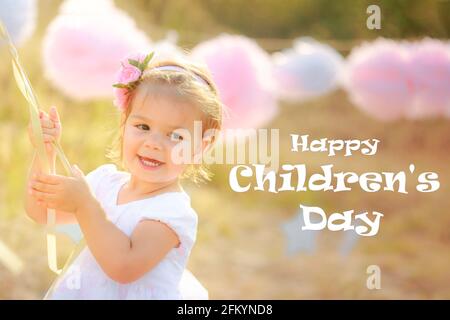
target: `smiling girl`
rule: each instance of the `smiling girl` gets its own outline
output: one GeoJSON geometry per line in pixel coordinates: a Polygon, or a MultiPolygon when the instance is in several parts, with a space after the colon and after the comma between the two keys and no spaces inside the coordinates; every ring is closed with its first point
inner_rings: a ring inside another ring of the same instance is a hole
{"type": "MultiPolygon", "coordinates": [[[[57,223],[78,223],[83,233],[87,246],[68,268],[79,272],[80,286],[75,288],[67,284],[68,272],[62,275],[47,297],[51,299],[179,299],[183,297],[179,289],[182,276],[196,237],[198,219],[189,197],[180,184],[182,178],[189,177],[196,181],[209,178],[209,173],[201,164],[181,163],[175,159],[174,148],[183,144],[192,144],[194,121],[201,121],[204,132],[219,132],[222,122],[222,107],[217,91],[209,75],[203,69],[188,63],[174,61],[151,63],[151,56],[139,55],[123,60],[115,90],[116,98],[115,103],[121,112],[121,124],[118,130],[117,159],[123,171],[114,164],[103,164],[85,176],[77,166],[73,167],[73,177],[42,174],[36,157],[31,167],[26,202],[26,210],[29,216],[39,223],[46,223],[46,208],[56,209],[57,223]]],[[[54,167],[56,153],[49,142],[61,139],[61,125],[56,109],[52,108],[49,115],[41,112],[41,122],[48,153],[54,167]]],[[[197,148],[192,150],[191,159],[207,151],[214,143],[217,136],[205,134],[197,148]]],[[[30,130],[31,143],[35,140],[30,130]]]]}

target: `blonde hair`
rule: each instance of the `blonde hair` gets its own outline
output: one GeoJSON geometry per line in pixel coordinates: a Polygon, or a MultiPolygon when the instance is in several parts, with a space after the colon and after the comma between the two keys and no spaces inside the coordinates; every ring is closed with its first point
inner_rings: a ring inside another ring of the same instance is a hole
{"type": "MultiPolygon", "coordinates": [[[[122,112],[120,120],[119,131],[107,152],[107,157],[121,167],[125,168],[123,161],[123,138],[126,121],[131,112],[137,89],[147,86],[146,88],[167,86],[174,89],[177,98],[186,100],[198,106],[203,113],[204,117],[202,123],[203,134],[208,130],[214,130],[213,132],[217,133],[222,129],[222,125],[225,109],[219,97],[218,91],[206,67],[190,62],[171,60],[162,61],[151,63],[143,73],[138,85],[130,93],[130,97],[128,107],[122,112]],[[175,66],[185,70],[158,70],[158,67],[175,66]]],[[[202,164],[190,164],[181,177],[183,179],[189,178],[195,183],[205,182],[211,179],[212,174],[206,165],[202,164]]],[[[211,148],[217,140],[217,135],[210,136],[211,148]]]]}

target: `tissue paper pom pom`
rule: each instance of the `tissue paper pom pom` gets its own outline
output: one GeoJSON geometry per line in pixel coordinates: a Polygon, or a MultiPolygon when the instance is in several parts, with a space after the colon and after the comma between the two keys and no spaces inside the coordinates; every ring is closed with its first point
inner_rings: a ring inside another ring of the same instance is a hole
{"type": "Polygon", "coordinates": [[[278,109],[272,78],[272,68],[270,58],[254,41],[242,36],[223,35],[200,44],[191,51],[194,59],[204,62],[209,67],[214,81],[218,88],[221,99],[228,108],[229,115],[224,119],[224,128],[255,128],[265,125],[277,115],[278,109]]]}
{"type": "Polygon", "coordinates": [[[346,69],[343,83],[347,89],[351,99],[354,104],[371,115],[381,120],[393,120],[404,116],[407,109],[412,103],[413,85],[409,77],[408,68],[408,58],[406,48],[393,41],[379,39],[372,43],[367,43],[353,49],[347,60],[346,69]]]}
{"type": "Polygon", "coordinates": [[[150,44],[145,34],[137,29],[133,20],[125,13],[114,7],[112,1],[102,0],[91,1],[85,0],[66,0],[61,7],[60,13],[49,26],[44,39],[43,50],[43,60],[46,77],[52,82],[54,86],[70,97],[81,100],[104,97],[111,97],[113,92],[112,88],[119,63],[125,57],[131,52],[148,51],[150,44]]]}
{"type": "Polygon", "coordinates": [[[437,40],[426,39],[419,42],[413,43],[404,42],[398,43],[386,40],[378,40],[372,44],[367,44],[354,50],[348,59],[345,84],[354,103],[379,119],[390,120],[402,117],[419,118],[449,114],[450,101],[450,52],[448,44],[437,40]]]}
{"type": "Polygon", "coordinates": [[[304,38],[300,38],[295,40],[293,48],[288,49],[273,54],[274,72],[277,88],[280,98],[288,100],[297,101],[319,96],[328,93],[336,88],[340,74],[343,62],[342,56],[334,49],[327,45],[319,43],[312,39],[304,38]]]}
{"type": "Polygon", "coordinates": [[[407,116],[413,118],[419,118],[442,115],[446,113],[450,107],[450,49],[447,43],[436,40],[429,39],[425,39],[420,42],[408,45],[410,55],[409,64],[409,70],[414,89],[414,100],[412,105],[407,111],[407,116]]]}
{"type": "Polygon", "coordinates": [[[19,46],[29,38],[35,30],[37,9],[36,0],[2,0],[0,3],[0,20],[3,22],[9,33],[13,42],[19,46]]]}

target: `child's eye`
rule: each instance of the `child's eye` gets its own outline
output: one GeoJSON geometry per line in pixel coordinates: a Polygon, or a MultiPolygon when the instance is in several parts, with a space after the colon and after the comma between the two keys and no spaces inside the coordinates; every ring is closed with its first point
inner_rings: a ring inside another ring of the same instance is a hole
{"type": "Polygon", "coordinates": [[[144,124],[139,124],[135,126],[137,128],[143,130],[149,130],[150,128],[148,125],[144,124]]]}
{"type": "Polygon", "coordinates": [[[183,137],[179,134],[175,132],[172,132],[170,135],[171,140],[174,141],[182,141],[183,139],[183,137]]]}

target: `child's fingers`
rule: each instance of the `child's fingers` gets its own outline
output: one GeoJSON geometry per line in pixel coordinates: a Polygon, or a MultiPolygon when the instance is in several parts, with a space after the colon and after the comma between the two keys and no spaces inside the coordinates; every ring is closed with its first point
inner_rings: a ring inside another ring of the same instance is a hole
{"type": "Polygon", "coordinates": [[[42,128],[42,133],[46,135],[51,135],[49,136],[57,137],[59,132],[57,128],[42,128]]]}
{"type": "Polygon", "coordinates": [[[33,190],[46,193],[55,193],[59,190],[57,187],[57,185],[44,183],[35,180],[31,180],[29,184],[29,188],[32,192],[33,190]]]}
{"type": "Polygon", "coordinates": [[[42,173],[35,173],[37,174],[33,175],[32,179],[38,182],[52,184],[56,185],[60,183],[60,180],[62,177],[58,175],[53,175],[42,173]]]}
{"type": "Polygon", "coordinates": [[[56,127],[54,122],[49,119],[43,118],[45,119],[40,119],[41,127],[44,128],[54,128],[56,127]]]}
{"type": "Polygon", "coordinates": [[[56,206],[54,202],[45,201],[37,199],[37,203],[38,205],[47,209],[56,209],[56,206]]]}
{"type": "Polygon", "coordinates": [[[57,198],[56,194],[43,192],[34,189],[30,189],[32,190],[29,190],[29,194],[33,196],[35,198],[39,200],[47,202],[51,201],[55,201],[57,198]]]}
{"type": "Polygon", "coordinates": [[[53,123],[58,124],[60,124],[60,118],[57,110],[55,106],[52,106],[50,110],[50,119],[51,119],[53,123]]]}
{"type": "Polygon", "coordinates": [[[49,119],[49,118],[48,114],[44,111],[40,110],[39,113],[39,118],[42,119],[49,119]]]}

